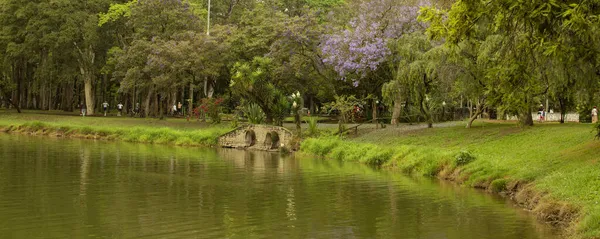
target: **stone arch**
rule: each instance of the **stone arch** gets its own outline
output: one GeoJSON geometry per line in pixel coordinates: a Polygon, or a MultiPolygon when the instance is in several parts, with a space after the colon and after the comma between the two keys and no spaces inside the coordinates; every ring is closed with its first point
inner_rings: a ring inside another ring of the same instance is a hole
{"type": "Polygon", "coordinates": [[[245,137],[245,146],[248,147],[254,146],[256,143],[256,135],[254,131],[255,130],[246,130],[245,137]]]}
{"type": "Polygon", "coordinates": [[[268,149],[275,149],[279,148],[280,143],[280,139],[279,134],[275,131],[271,131],[266,134],[264,144],[268,149]]]}

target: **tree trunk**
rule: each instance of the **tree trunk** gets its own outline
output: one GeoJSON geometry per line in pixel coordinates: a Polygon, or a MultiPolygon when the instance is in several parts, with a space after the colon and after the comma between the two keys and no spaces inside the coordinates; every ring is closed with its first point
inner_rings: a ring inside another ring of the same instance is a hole
{"type": "Polygon", "coordinates": [[[263,111],[266,117],[265,119],[265,123],[268,124],[273,124],[274,120],[274,118],[270,110],[266,107],[261,107],[261,108],[263,111]]]}
{"type": "Polygon", "coordinates": [[[213,86],[212,88],[212,83],[209,81],[207,77],[205,77],[204,80],[204,91],[205,97],[210,98],[212,98],[214,91],[213,86]]]}
{"type": "Polygon", "coordinates": [[[531,110],[532,109],[528,107],[528,109],[521,112],[521,117],[520,115],[519,119],[521,126],[533,126],[533,120],[531,110]]]}
{"type": "Polygon", "coordinates": [[[153,94],[153,87],[150,87],[148,91],[148,93],[144,103],[144,117],[148,117],[149,116],[150,106],[150,102],[152,98],[153,94]]]}
{"type": "Polygon", "coordinates": [[[560,111],[560,123],[564,125],[566,112],[566,107],[565,102],[566,104],[566,99],[559,97],[560,111]]]}
{"type": "Polygon", "coordinates": [[[85,101],[87,109],[87,111],[86,115],[93,115],[95,112],[95,103],[93,85],[93,78],[91,75],[87,74],[84,77],[84,87],[85,101]]]}
{"type": "Polygon", "coordinates": [[[93,115],[95,112],[95,94],[93,85],[94,83],[94,74],[93,70],[95,58],[95,54],[91,45],[90,45],[84,50],[80,49],[76,43],[74,43],[77,49],[79,54],[78,61],[80,70],[84,83],[84,88],[87,110],[87,115],[93,115]]]}
{"type": "Polygon", "coordinates": [[[477,117],[483,113],[483,108],[484,108],[482,103],[478,103],[476,106],[476,110],[475,112],[470,118],[466,127],[466,128],[470,128],[472,127],[472,123],[477,119],[477,117]]]}
{"type": "Polygon", "coordinates": [[[377,122],[377,104],[375,99],[373,99],[372,102],[372,123],[376,125],[376,128],[379,128],[379,126],[377,122]]]}
{"type": "Polygon", "coordinates": [[[392,117],[391,121],[392,125],[398,125],[400,121],[400,117],[402,108],[402,98],[400,94],[396,94],[394,101],[394,104],[392,113],[392,117]]]}
{"type": "Polygon", "coordinates": [[[5,92],[5,97],[9,104],[10,104],[16,109],[18,113],[22,113],[20,107],[15,102],[11,100],[10,94],[6,93],[5,92]]]}
{"type": "Polygon", "coordinates": [[[188,115],[191,117],[192,116],[193,108],[194,89],[194,87],[193,82],[190,82],[189,93],[188,111],[188,115]]]}
{"type": "Polygon", "coordinates": [[[152,109],[152,117],[156,117],[155,118],[160,116],[160,111],[159,113],[160,107],[158,99],[159,95],[157,90],[155,95],[154,93],[154,101],[152,109]]]}
{"type": "Polygon", "coordinates": [[[160,120],[164,120],[164,101],[165,103],[164,97],[161,96],[163,95],[157,94],[157,102],[159,105],[159,114],[160,120]]]}

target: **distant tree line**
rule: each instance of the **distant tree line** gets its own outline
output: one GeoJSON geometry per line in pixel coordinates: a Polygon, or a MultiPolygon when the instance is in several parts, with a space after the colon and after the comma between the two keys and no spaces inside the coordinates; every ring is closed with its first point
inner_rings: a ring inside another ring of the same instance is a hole
{"type": "Polygon", "coordinates": [[[234,111],[242,107],[260,109],[267,123],[281,124],[282,118],[292,113],[292,93],[301,92],[303,106],[312,112],[334,110],[329,103],[352,95],[373,120],[383,108],[390,113],[391,122],[414,121],[432,122],[447,119],[448,109],[469,109],[470,123],[485,112],[494,112],[497,116],[518,115],[522,125],[533,125],[531,114],[542,104],[551,103],[557,112],[579,111],[584,120],[598,100],[600,68],[599,46],[600,4],[593,1],[569,1],[549,0],[519,1],[443,0],[435,1],[413,0],[235,0],[212,1],[210,8],[204,0],[53,0],[5,0],[0,6],[0,95],[3,106],[18,109],[31,109],[75,111],[83,102],[90,114],[96,113],[103,102],[124,103],[126,112],[139,104],[144,116],[162,117],[181,101],[189,115],[207,99],[218,98],[222,100],[223,111],[234,111]]]}

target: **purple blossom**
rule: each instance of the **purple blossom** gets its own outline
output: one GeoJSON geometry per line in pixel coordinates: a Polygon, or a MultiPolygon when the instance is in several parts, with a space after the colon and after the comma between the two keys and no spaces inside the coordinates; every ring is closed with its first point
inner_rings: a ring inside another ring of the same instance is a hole
{"type": "MultiPolygon", "coordinates": [[[[324,54],[323,63],[331,65],[338,74],[343,77],[348,74],[356,74],[361,77],[365,77],[368,72],[377,70],[380,65],[387,60],[391,53],[388,44],[392,41],[399,38],[405,33],[413,31],[419,25],[416,20],[420,6],[429,5],[428,2],[423,1],[416,5],[398,5],[396,1],[392,0],[371,0],[360,4],[360,15],[350,20],[346,29],[335,31],[331,34],[325,35],[321,43],[321,50],[324,54]]],[[[354,87],[358,86],[359,81],[353,81],[354,87]]]]}

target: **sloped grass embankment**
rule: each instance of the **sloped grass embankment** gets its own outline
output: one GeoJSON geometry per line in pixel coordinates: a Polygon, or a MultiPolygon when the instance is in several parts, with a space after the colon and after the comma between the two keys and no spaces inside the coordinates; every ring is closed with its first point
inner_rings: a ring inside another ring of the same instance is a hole
{"type": "Polygon", "coordinates": [[[590,124],[546,124],[524,129],[518,128],[511,124],[488,123],[473,129],[457,127],[426,129],[394,135],[393,129],[377,131],[352,139],[343,139],[335,137],[316,138],[305,140],[300,148],[302,152],[327,158],[364,163],[399,170],[405,173],[436,177],[455,181],[463,185],[483,189],[508,196],[517,203],[531,210],[542,220],[565,228],[568,235],[573,238],[600,238],[600,142],[594,140],[590,124]]]}

